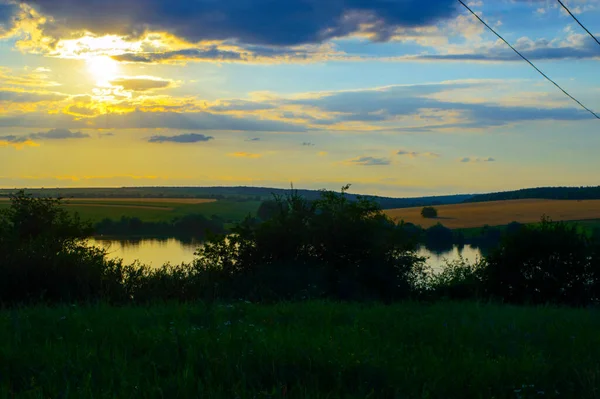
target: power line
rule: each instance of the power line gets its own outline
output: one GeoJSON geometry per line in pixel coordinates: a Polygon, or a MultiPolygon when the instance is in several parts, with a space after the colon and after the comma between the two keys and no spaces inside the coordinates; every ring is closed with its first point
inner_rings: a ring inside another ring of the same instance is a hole
{"type": "Polygon", "coordinates": [[[558,2],[567,12],[586,32],[600,45],[600,41],[582,24],[579,20],[569,9],[561,0],[557,0],[558,2]]]}
{"type": "Polygon", "coordinates": [[[555,86],[580,106],[591,114],[596,118],[600,120],[600,116],[584,105],[578,100],[571,95],[554,81],[544,73],[538,68],[515,48],[490,26],[469,7],[461,0],[457,0],[472,14],[484,25],[499,38],[506,44],[517,54],[524,60],[531,65],[534,69],[555,86]]]}

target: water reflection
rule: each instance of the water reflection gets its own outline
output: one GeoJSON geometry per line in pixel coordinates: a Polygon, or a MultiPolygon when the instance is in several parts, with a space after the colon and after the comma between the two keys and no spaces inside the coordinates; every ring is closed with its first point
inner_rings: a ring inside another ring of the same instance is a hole
{"type": "MultiPolygon", "coordinates": [[[[161,239],[128,239],[120,240],[96,238],[88,240],[90,244],[98,246],[107,250],[110,257],[123,259],[125,263],[132,263],[137,260],[141,263],[157,267],[169,262],[173,264],[188,263],[194,259],[194,252],[203,244],[199,241],[191,240],[184,241],[175,238],[161,239]]],[[[461,255],[466,260],[473,262],[482,256],[480,249],[469,245],[463,246],[452,246],[443,248],[434,248],[421,246],[418,251],[418,255],[429,258],[427,262],[434,270],[439,270],[445,266],[446,262],[459,259],[461,255]]]]}
{"type": "Polygon", "coordinates": [[[127,264],[137,261],[150,266],[158,267],[166,263],[177,264],[191,262],[194,258],[194,253],[202,244],[200,241],[190,240],[183,241],[175,238],[161,239],[126,239],[120,240],[95,238],[88,241],[91,244],[107,250],[109,257],[116,258],[121,258],[127,264]]]}
{"type": "Polygon", "coordinates": [[[427,264],[437,271],[443,269],[447,262],[450,262],[462,258],[471,263],[472,263],[482,258],[482,253],[479,248],[469,245],[460,246],[454,245],[449,248],[445,248],[442,250],[438,248],[434,248],[423,246],[420,247],[418,251],[418,256],[428,257],[427,264]]]}

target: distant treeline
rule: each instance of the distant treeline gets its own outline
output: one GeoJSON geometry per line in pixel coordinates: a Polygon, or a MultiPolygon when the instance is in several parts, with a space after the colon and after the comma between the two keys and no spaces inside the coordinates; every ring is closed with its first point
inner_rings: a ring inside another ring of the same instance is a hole
{"type": "MultiPolygon", "coordinates": [[[[89,198],[204,198],[234,201],[260,201],[273,199],[273,195],[283,196],[289,193],[289,189],[238,186],[240,187],[134,187],[112,188],[61,188],[39,189],[27,189],[28,193],[35,197],[89,198]]],[[[383,209],[388,209],[435,205],[453,204],[460,203],[472,195],[456,195],[407,198],[397,198],[365,195],[376,202],[383,209]]],[[[300,189],[295,191],[308,200],[317,200],[321,198],[322,190],[312,190],[300,189]]],[[[0,189],[0,197],[6,197],[19,190],[0,189]]],[[[354,194],[346,194],[349,200],[355,201],[361,196],[354,194]]]]}
{"type": "Polygon", "coordinates": [[[481,202],[526,199],[545,199],[568,200],[585,200],[600,199],[600,185],[593,187],[544,187],[523,189],[514,191],[501,192],[477,195],[473,196],[464,200],[464,202],[481,202]]]}
{"type": "Polygon", "coordinates": [[[147,222],[135,217],[123,217],[119,220],[105,219],[94,225],[94,231],[97,235],[137,237],[177,237],[202,239],[206,237],[209,232],[213,234],[221,234],[225,232],[223,220],[215,216],[207,218],[203,215],[193,214],[174,219],[170,222],[147,222]]]}

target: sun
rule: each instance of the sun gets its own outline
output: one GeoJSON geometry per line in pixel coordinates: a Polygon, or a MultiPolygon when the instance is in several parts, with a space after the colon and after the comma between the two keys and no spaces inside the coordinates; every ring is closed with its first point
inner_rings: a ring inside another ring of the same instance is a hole
{"type": "Polygon", "coordinates": [[[88,70],[92,76],[92,78],[96,80],[96,84],[100,86],[105,86],[109,85],[111,80],[114,80],[117,76],[119,72],[119,63],[107,56],[95,56],[87,59],[87,64],[88,70]]]}

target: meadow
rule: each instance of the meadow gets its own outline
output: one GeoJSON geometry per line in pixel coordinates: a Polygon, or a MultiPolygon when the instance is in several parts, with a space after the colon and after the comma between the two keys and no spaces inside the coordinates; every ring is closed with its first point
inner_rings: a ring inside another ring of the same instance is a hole
{"type": "Polygon", "coordinates": [[[421,216],[421,208],[405,208],[384,210],[385,214],[396,220],[403,220],[427,228],[439,223],[451,229],[459,229],[480,227],[485,225],[494,226],[502,226],[514,221],[521,223],[534,223],[539,222],[540,218],[545,215],[556,221],[586,221],[586,225],[595,225],[594,220],[600,219],[600,200],[551,200],[531,199],[529,200],[513,200],[436,206],[438,213],[438,218],[426,219],[421,216]]]}
{"type": "Polygon", "coordinates": [[[121,397],[172,398],[195,397],[226,398],[550,398],[597,398],[600,393],[600,334],[600,311],[541,307],[517,307],[470,303],[451,303],[421,304],[408,302],[389,306],[370,304],[344,304],[328,302],[283,303],[267,306],[241,302],[228,305],[180,304],[139,307],[82,306],[34,307],[0,311],[0,398],[114,398],[117,391],[121,397]]]}
{"type": "MultiPolygon", "coordinates": [[[[200,214],[209,218],[213,215],[218,216],[228,222],[234,222],[239,221],[249,214],[255,214],[260,205],[260,201],[244,201],[185,198],[72,198],[65,200],[64,206],[70,211],[78,213],[83,219],[97,222],[105,218],[117,220],[123,216],[136,217],[146,222],[168,222],[174,218],[192,214],[200,214]]],[[[9,207],[9,202],[8,198],[0,198],[0,209],[9,207]]]]}

